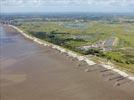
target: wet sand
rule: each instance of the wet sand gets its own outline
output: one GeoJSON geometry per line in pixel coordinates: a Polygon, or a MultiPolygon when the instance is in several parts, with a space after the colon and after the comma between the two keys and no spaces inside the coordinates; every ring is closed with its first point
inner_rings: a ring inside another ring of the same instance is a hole
{"type": "Polygon", "coordinates": [[[105,70],[101,67],[97,67],[100,65],[89,66],[85,64],[82,64],[76,60],[75,60],[48,47],[43,47],[32,41],[25,38],[20,34],[16,32],[8,32],[10,31],[5,32],[2,28],[2,30],[0,34],[0,47],[1,45],[0,54],[0,88],[1,100],[134,100],[134,82],[130,81],[126,79],[120,82],[124,84],[119,85],[121,86],[116,86],[117,79],[114,79],[115,75],[116,77],[119,75],[115,74],[111,77],[109,73],[114,73],[112,72],[102,72],[104,73],[100,72],[105,70]],[[108,80],[109,78],[113,79],[109,82],[108,80]],[[90,69],[87,72],[86,69],[90,69]],[[103,76],[106,75],[105,77],[103,76]]]}

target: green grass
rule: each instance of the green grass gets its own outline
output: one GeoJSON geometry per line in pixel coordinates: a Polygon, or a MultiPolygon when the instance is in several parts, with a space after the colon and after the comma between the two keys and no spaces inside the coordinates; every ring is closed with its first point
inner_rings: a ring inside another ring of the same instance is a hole
{"type": "MultiPolygon", "coordinates": [[[[115,48],[114,51],[112,51],[104,53],[105,56],[102,56],[114,62],[122,68],[124,68],[134,72],[134,51],[134,23],[111,23],[95,21],[84,22],[85,26],[81,28],[67,28],[63,25],[75,23],[71,22],[38,22],[34,21],[36,22],[21,22],[21,25],[17,27],[21,28],[21,29],[25,32],[32,35],[35,33],[46,33],[48,34],[46,37],[42,35],[41,37],[39,35],[39,38],[42,38],[43,40],[54,43],[58,45],[62,45],[63,47],[82,53],[84,53],[80,51],[76,48],[83,46],[84,45],[90,45],[100,40],[104,40],[110,38],[110,37],[114,37],[118,38],[118,42],[117,46],[113,47],[115,48]],[[88,38],[77,39],[73,39],[72,36],[76,36],[77,35],[81,36],[86,35],[87,37],[88,38]]],[[[36,34],[35,36],[37,36],[36,34]]]]}

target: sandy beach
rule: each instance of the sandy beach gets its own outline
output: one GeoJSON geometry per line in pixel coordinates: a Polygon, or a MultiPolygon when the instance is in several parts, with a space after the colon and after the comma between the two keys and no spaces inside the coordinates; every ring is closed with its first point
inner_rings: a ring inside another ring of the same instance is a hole
{"type": "Polygon", "coordinates": [[[44,47],[24,37],[19,33],[12,31],[6,31],[2,27],[1,31],[1,35],[0,42],[1,40],[0,61],[1,66],[0,69],[0,84],[0,88],[1,100],[134,100],[134,82],[130,80],[126,79],[122,79],[122,77],[116,73],[112,71],[108,71],[103,67],[97,64],[93,65],[87,65],[84,61],[83,63],[73,58],[68,56],[64,53],[60,53],[60,52],[49,47],[44,47]],[[117,83],[121,83],[118,87],[117,83]]]}

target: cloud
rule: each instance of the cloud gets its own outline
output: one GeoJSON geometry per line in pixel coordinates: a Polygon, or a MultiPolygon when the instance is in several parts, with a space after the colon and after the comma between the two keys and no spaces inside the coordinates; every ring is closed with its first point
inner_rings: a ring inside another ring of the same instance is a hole
{"type": "Polygon", "coordinates": [[[21,6],[31,6],[37,4],[39,6],[60,6],[58,5],[67,6],[72,5],[76,6],[87,5],[100,5],[115,6],[127,6],[133,4],[134,4],[134,0],[0,0],[2,5],[11,6],[18,6],[16,5],[21,6]]]}
{"type": "Polygon", "coordinates": [[[22,10],[29,11],[27,10],[32,11],[36,11],[34,10],[43,11],[48,11],[52,9],[54,11],[92,11],[90,12],[94,11],[98,12],[99,11],[112,11],[110,12],[119,11],[129,11],[134,12],[134,0],[0,0],[0,5],[3,11],[5,10],[6,11],[11,11],[9,10],[16,11],[24,11],[22,10]]]}

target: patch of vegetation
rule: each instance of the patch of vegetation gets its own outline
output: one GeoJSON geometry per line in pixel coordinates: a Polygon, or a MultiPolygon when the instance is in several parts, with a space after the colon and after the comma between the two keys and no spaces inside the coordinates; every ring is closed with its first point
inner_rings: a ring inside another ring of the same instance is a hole
{"type": "Polygon", "coordinates": [[[33,21],[35,22],[21,22],[18,27],[21,28],[25,32],[36,37],[41,39],[64,47],[69,49],[80,53],[86,55],[90,55],[88,54],[94,55],[105,58],[118,64],[123,66],[124,67],[129,66],[129,68],[133,70],[133,67],[130,66],[134,66],[134,52],[131,51],[134,51],[134,23],[127,23],[108,22],[110,23],[103,21],[90,21],[84,22],[84,27],[87,27],[83,29],[83,23],[76,28],[77,26],[72,22],[39,22],[33,21]],[[85,51],[80,49],[78,49],[82,46],[90,45],[97,42],[97,41],[109,39],[110,37],[114,37],[118,38],[118,42],[116,46],[115,47],[114,46],[112,51],[104,52],[98,48],[99,49],[90,49],[85,51]],[[65,25],[69,25],[69,27],[65,27],[65,25]],[[133,49],[128,49],[128,48],[132,48],[133,49]]]}
{"type": "Polygon", "coordinates": [[[120,53],[122,52],[107,52],[103,54],[105,55],[105,57],[109,60],[113,60],[119,63],[128,64],[134,64],[134,58],[133,60],[134,56],[130,55],[125,54],[127,55],[120,53]]]}

